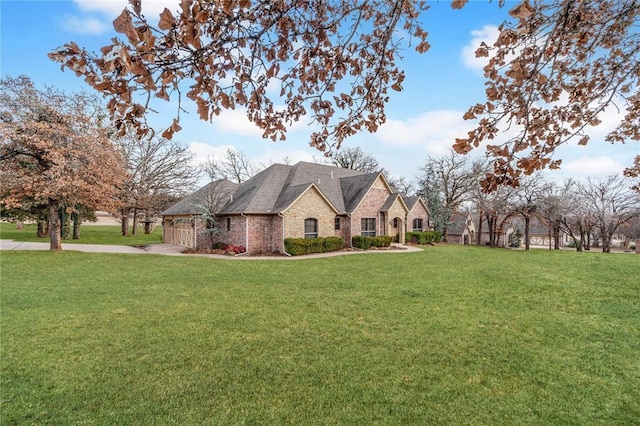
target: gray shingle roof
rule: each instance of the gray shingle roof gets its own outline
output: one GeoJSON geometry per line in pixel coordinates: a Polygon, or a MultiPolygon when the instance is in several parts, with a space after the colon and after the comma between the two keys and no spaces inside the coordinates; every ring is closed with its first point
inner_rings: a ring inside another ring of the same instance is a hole
{"type": "MultiPolygon", "coordinates": [[[[300,162],[294,165],[275,164],[264,170],[242,184],[238,185],[226,205],[220,210],[218,214],[232,214],[251,213],[258,214],[283,212],[302,194],[314,183],[317,187],[339,213],[352,213],[380,174],[376,173],[365,173],[358,171],[320,164],[305,162],[300,162]]],[[[162,215],[193,214],[189,209],[189,202],[185,201],[191,197],[197,197],[198,192],[205,191],[209,184],[190,196],[165,211],[162,215]]]]}
{"type": "Polygon", "coordinates": [[[416,204],[420,198],[419,196],[408,196],[402,195],[402,197],[409,210],[410,212],[416,204]]]}

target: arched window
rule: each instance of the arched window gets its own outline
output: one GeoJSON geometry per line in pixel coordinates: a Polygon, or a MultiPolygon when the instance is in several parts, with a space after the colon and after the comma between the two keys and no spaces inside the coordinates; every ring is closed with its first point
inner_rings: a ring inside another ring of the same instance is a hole
{"type": "Polygon", "coordinates": [[[413,230],[416,231],[422,231],[423,229],[423,220],[420,218],[415,218],[413,221],[413,230]]]}
{"type": "Polygon", "coordinates": [[[304,222],[304,238],[317,238],[318,236],[318,223],[317,219],[313,218],[307,218],[304,222]]]}

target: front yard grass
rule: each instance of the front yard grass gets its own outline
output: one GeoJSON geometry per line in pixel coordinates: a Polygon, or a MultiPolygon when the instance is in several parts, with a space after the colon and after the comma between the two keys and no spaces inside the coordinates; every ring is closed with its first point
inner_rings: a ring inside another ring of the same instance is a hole
{"type": "MultiPolygon", "coordinates": [[[[157,225],[151,234],[144,234],[144,229],[141,225],[138,230],[138,235],[122,236],[120,226],[116,225],[101,225],[83,224],[81,227],[80,239],[74,240],[71,238],[61,241],[65,244],[77,243],[78,244],[94,244],[127,245],[136,246],[162,242],[162,227],[157,225]]],[[[36,224],[25,224],[24,230],[16,230],[15,223],[0,222],[0,239],[30,242],[49,242],[49,238],[40,238],[36,236],[36,224]]]]}
{"type": "Polygon", "coordinates": [[[538,251],[527,252],[438,244],[420,253],[376,253],[290,261],[235,261],[200,258],[54,252],[1,252],[1,283],[1,424],[403,424],[638,424],[640,414],[640,255],[538,251]]]}

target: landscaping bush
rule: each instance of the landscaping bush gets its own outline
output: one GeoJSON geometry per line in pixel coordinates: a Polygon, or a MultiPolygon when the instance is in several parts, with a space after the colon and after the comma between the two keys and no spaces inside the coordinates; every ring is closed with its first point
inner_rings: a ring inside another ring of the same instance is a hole
{"type": "Polygon", "coordinates": [[[389,247],[392,241],[393,241],[393,237],[389,236],[378,236],[374,237],[362,236],[352,236],[352,243],[353,247],[365,250],[369,249],[371,247],[381,248],[385,247],[389,247]]]}
{"type": "Polygon", "coordinates": [[[344,239],[337,237],[328,237],[324,238],[289,238],[285,239],[285,249],[287,253],[294,256],[299,255],[330,252],[340,250],[344,247],[344,239]]]}
{"type": "Polygon", "coordinates": [[[236,254],[245,253],[247,249],[243,246],[239,245],[234,245],[228,244],[224,249],[225,254],[236,254]]]}
{"type": "Polygon", "coordinates": [[[406,232],[406,242],[416,244],[423,245],[440,242],[442,236],[439,231],[416,231],[412,232],[406,232]]]}

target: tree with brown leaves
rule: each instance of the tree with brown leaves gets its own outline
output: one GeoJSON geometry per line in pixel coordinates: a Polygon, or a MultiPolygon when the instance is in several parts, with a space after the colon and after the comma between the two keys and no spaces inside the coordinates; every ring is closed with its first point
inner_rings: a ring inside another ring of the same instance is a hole
{"type": "MultiPolygon", "coordinates": [[[[626,111],[617,127],[607,135],[606,142],[640,141],[640,34],[637,27],[640,14],[640,0],[524,0],[508,12],[517,22],[501,24],[499,38],[491,45],[483,43],[476,53],[477,57],[490,57],[483,71],[486,78],[486,102],[473,105],[465,115],[465,119],[478,120],[478,126],[464,138],[457,139],[453,148],[461,154],[486,143],[487,153],[494,158],[494,169],[483,181],[484,190],[491,191],[501,184],[516,186],[521,177],[545,168],[558,169],[562,160],[552,158],[557,147],[571,140],[577,140],[579,145],[588,144],[588,127],[600,124],[603,113],[608,107],[626,111]],[[500,131],[517,128],[517,134],[506,142],[492,145],[491,141],[500,137],[500,131]]],[[[634,164],[624,173],[633,178],[640,173],[640,156],[636,156],[634,164]]]]}
{"type": "MultiPolygon", "coordinates": [[[[308,114],[318,130],[311,135],[310,145],[330,155],[348,137],[362,130],[374,132],[386,121],[385,106],[391,90],[401,91],[404,75],[398,64],[402,49],[412,46],[420,53],[428,50],[427,34],[419,20],[428,3],[402,0],[349,0],[311,2],[294,0],[182,0],[176,13],[165,8],[156,27],[141,14],[141,0],[130,0],[130,6],[114,20],[115,30],[124,36],[124,40],[115,38],[96,55],[71,42],[50,53],[49,57],[85,79],[88,84],[108,98],[108,108],[121,133],[132,127],[142,136],[150,131],[145,118],[156,100],[177,100],[177,115],[163,135],[169,139],[179,129],[184,96],[195,103],[200,118],[211,121],[224,109],[245,108],[248,119],[263,130],[264,138],[283,139],[289,126],[308,114]],[[279,96],[269,95],[273,88],[278,88],[279,96]],[[402,39],[396,35],[398,30],[408,35],[402,39]]],[[[455,142],[454,149],[461,154],[486,143],[495,165],[482,184],[487,192],[502,184],[517,186],[520,177],[544,168],[559,168],[560,160],[551,158],[557,147],[575,138],[582,144],[588,143],[587,128],[598,124],[605,109],[615,106],[627,112],[607,138],[610,142],[639,141],[640,97],[637,90],[640,77],[638,18],[640,14],[640,0],[523,0],[509,11],[515,22],[502,23],[497,41],[480,46],[476,55],[491,57],[485,69],[487,100],[470,108],[464,118],[478,120],[477,128],[455,142]],[[518,128],[518,135],[505,142],[492,145],[501,130],[518,128]]],[[[640,155],[626,173],[631,176],[640,174],[640,155]]],[[[452,8],[462,8],[469,0],[451,0],[452,8]]]]}
{"type": "Polygon", "coordinates": [[[172,125],[164,131],[163,136],[169,138],[179,130],[183,96],[195,102],[200,119],[211,120],[224,109],[245,108],[248,119],[264,131],[264,138],[284,139],[288,126],[308,113],[319,130],[312,135],[310,144],[323,151],[338,147],[345,138],[361,130],[373,132],[386,120],[384,109],[389,90],[401,91],[404,74],[397,65],[402,42],[393,33],[400,27],[408,34],[408,41],[420,52],[428,50],[426,35],[417,20],[420,11],[427,8],[425,2],[390,0],[315,2],[292,0],[227,0],[221,1],[183,0],[177,13],[164,8],[156,28],[142,15],[140,0],[134,0],[114,21],[114,27],[126,40],[114,39],[98,55],[88,52],[72,42],[49,54],[50,58],[60,62],[109,99],[108,108],[121,132],[133,127],[141,136],[149,132],[145,117],[155,98],[166,101],[177,99],[178,111],[172,125]],[[268,90],[275,86],[279,89],[278,101],[285,105],[278,109],[268,90]],[[349,84],[337,86],[343,80],[349,84]]]}
{"type": "Polygon", "coordinates": [[[96,209],[113,210],[116,204],[115,195],[125,176],[122,159],[107,137],[99,116],[94,115],[97,111],[95,98],[82,94],[68,95],[50,88],[38,90],[26,76],[15,78],[4,78],[0,80],[0,175],[1,203],[8,208],[19,207],[27,200],[31,203],[48,205],[50,246],[51,250],[61,250],[61,230],[59,209],[64,208],[68,214],[78,205],[96,209]]]}

